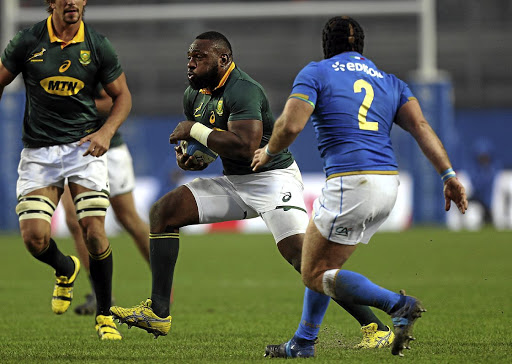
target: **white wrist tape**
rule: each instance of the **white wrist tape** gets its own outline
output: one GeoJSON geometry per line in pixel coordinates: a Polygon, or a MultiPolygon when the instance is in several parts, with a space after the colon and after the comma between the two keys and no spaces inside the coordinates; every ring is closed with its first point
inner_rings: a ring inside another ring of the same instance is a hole
{"type": "Polygon", "coordinates": [[[202,124],[198,122],[196,122],[192,127],[190,131],[190,136],[195,139],[200,143],[207,147],[207,141],[209,134],[214,131],[213,130],[202,124]]]}

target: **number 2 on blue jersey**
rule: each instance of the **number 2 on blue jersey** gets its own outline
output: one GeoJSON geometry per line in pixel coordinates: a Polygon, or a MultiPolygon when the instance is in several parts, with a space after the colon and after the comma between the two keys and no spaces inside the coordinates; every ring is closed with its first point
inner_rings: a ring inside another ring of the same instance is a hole
{"type": "Polygon", "coordinates": [[[378,131],[378,122],[371,122],[367,121],[367,114],[370,107],[374,98],[374,92],[373,88],[370,83],[364,80],[360,79],[355,81],[353,87],[355,93],[360,93],[364,88],[365,92],[365,95],[362,103],[359,109],[358,116],[359,124],[359,128],[363,130],[367,130],[378,131]]]}

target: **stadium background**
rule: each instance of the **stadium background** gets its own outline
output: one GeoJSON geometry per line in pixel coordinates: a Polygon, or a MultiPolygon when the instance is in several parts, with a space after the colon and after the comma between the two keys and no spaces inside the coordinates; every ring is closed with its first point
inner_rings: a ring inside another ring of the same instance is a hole
{"type": "MultiPolygon", "coordinates": [[[[320,33],[327,16],[279,18],[247,18],[223,20],[159,20],[138,22],[122,21],[93,23],[94,27],[109,37],[119,54],[133,97],[133,107],[131,115],[121,130],[134,158],[135,171],[139,181],[137,198],[143,216],[152,201],[176,184],[178,178],[193,178],[195,174],[178,172],[167,136],[182,117],[181,99],[186,85],[186,50],[196,35],[204,31],[214,29],[225,33],[233,45],[235,62],[264,86],[269,96],[276,116],[282,109],[295,75],[308,61],[321,59],[320,33]]],[[[512,72],[508,66],[512,60],[510,48],[512,33],[512,0],[491,0],[484,3],[477,0],[442,0],[436,6],[438,66],[445,76],[434,94],[441,99],[434,101],[431,112],[439,114],[441,119],[433,124],[449,151],[453,164],[462,176],[474,152],[475,143],[483,136],[491,140],[496,154],[506,169],[512,169],[512,156],[508,145],[512,119],[512,72]]],[[[428,166],[410,137],[396,127],[393,136],[403,180],[404,202],[397,210],[401,215],[391,229],[403,229],[413,224],[445,224],[439,184],[431,188],[438,181],[432,168],[428,166]]],[[[381,68],[415,85],[414,76],[420,62],[418,52],[418,20],[416,16],[376,15],[357,15],[366,32],[365,54],[381,68]]],[[[16,167],[19,159],[23,92],[12,92],[9,85],[0,104],[0,121],[2,129],[0,140],[0,230],[12,231],[17,229],[17,218],[14,212],[15,198],[16,167]]],[[[316,189],[321,179],[321,163],[316,150],[312,129],[309,125],[292,148],[303,173],[316,189]]],[[[510,208],[512,182],[506,171],[501,178],[501,194],[495,198],[509,202],[500,205],[501,228],[512,228],[510,208]]],[[[46,15],[43,0],[20,0],[20,6],[39,10],[41,21],[46,15]]],[[[142,3],[129,0],[92,1],[87,6],[116,5],[120,7],[142,3]]],[[[221,164],[217,162],[206,171],[213,174],[221,172],[221,164]]],[[[424,107],[430,100],[419,91],[417,96],[424,107]]],[[[152,0],[151,4],[178,3],[178,1],[152,0]]],[[[215,1],[187,1],[191,6],[215,1]]],[[[228,5],[236,5],[236,1],[223,1],[228,5]]],[[[30,24],[21,22],[19,29],[30,24]]]]}

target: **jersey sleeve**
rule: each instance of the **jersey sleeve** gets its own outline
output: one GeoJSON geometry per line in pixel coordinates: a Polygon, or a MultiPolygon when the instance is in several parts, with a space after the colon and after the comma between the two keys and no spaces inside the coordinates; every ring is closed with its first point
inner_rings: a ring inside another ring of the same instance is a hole
{"type": "Polygon", "coordinates": [[[19,74],[22,70],[22,66],[25,64],[26,52],[26,48],[23,42],[24,37],[23,35],[23,31],[19,31],[9,43],[2,54],[1,57],[2,64],[5,66],[8,71],[15,75],[19,74]]]}
{"type": "Polygon", "coordinates": [[[192,121],[194,120],[193,111],[193,102],[191,102],[191,96],[190,87],[185,90],[183,98],[183,105],[184,115],[186,116],[186,120],[192,121]]]}
{"type": "Polygon", "coordinates": [[[296,98],[304,101],[310,104],[315,107],[317,100],[318,94],[320,90],[321,85],[319,84],[321,79],[318,65],[314,61],[305,67],[299,72],[294,81],[291,94],[290,94],[289,98],[296,98]]]}
{"type": "Polygon", "coordinates": [[[118,59],[118,57],[111,43],[107,38],[103,38],[103,42],[101,47],[102,51],[102,64],[100,70],[100,81],[103,85],[108,84],[114,81],[121,75],[123,71],[118,59]]]}
{"type": "Polygon", "coordinates": [[[230,99],[225,101],[229,103],[227,105],[230,111],[229,121],[242,120],[263,120],[262,110],[265,100],[265,95],[262,89],[253,83],[245,81],[239,81],[234,85],[233,89],[230,93],[230,99]]]}
{"type": "Polygon", "coordinates": [[[406,103],[411,100],[416,100],[416,99],[409,87],[404,81],[398,80],[400,82],[401,86],[401,91],[398,109],[406,103]]]}

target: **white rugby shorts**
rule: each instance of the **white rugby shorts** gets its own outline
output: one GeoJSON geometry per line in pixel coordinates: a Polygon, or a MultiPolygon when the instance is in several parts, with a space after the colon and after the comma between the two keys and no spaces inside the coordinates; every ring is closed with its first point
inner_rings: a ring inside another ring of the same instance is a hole
{"type": "Polygon", "coordinates": [[[301,174],[295,161],[291,166],[285,169],[280,169],[246,175],[230,175],[211,178],[197,178],[185,185],[190,189],[195,198],[199,213],[199,220],[201,224],[248,219],[261,216],[274,237],[276,243],[285,238],[293,235],[305,233],[308,222],[307,212],[303,198],[303,186],[301,174]]]}
{"type": "Polygon", "coordinates": [[[94,191],[105,191],[109,192],[107,167],[107,159],[106,155],[99,157],[87,156],[83,156],[88,147],[89,143],[78,146],[78,142],[73,143],[37,148],[25,148],[21,151],[20,162],[18,167],[17,196],[23,196],[35,190],[51,186],[57,186],[63,189],[66,178],[70,182],[75,183],[94,191]]]}
{"type": "Polygon", "coordinates": [[[106,152],[108,163],[108,173],[110,188],[110,197],[113,197],[130,192],[135,188],[135,178],[132,158],[129,150],[126,144],[121,145],[110,149],[106,152]]]}
{"type": "Polygon", "coordinates": [[[313,221],[323,237],[332,242],[348,245],[355,245],[359,243],[367,244],[373,235],[389,215],[394,206],[397,196],[399,181],[398,175],[387,175],[368,174],[364,175],[354,175],[332,178],[327,180],[320,196],[314,201],[313,221]]]}

